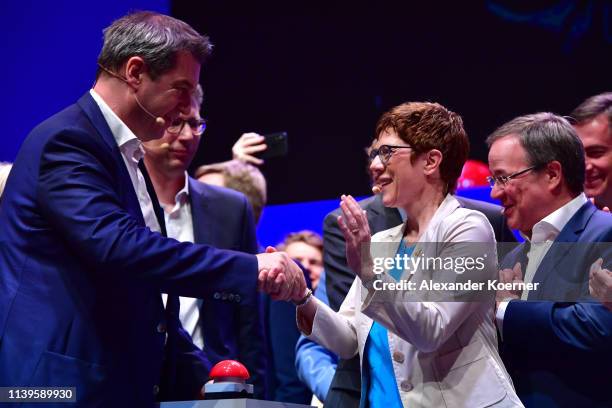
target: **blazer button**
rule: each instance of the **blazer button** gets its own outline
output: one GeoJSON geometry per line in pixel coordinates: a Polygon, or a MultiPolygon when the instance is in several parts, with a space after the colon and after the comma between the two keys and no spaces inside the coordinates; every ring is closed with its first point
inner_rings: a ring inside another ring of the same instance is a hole
{"type": "Polygon", "coordinates": [[[159,387],[158,385],[154,385],[153,388],[153,395],[157,395],[159,392],[159,387]]]}
{"type": "Polygon", "coordinates": [[[398,351],[395,351],[393,354],[393,360],[400,364],[404,362],[405,359],[404,354],[398,351]]]}
{"type": "Polygon", "coordinates": [[[165,333],[167,329],[165,324],[163,323],[159,323],[157,327],[157,332],[160,333],[165,333]]]}
{"type": "Polygon", "coordinates": [[[220,299],[221,296],[219,292],[215,292],[213,296],[213,298],[217,300],[220,299]]]}
{"type": "Polygon", "coordinates": [[[411,391],[413,389],[413,385],[407,380],[405,380],[400,383],[400,387],[402,391],[407,392],[411,391]]]}

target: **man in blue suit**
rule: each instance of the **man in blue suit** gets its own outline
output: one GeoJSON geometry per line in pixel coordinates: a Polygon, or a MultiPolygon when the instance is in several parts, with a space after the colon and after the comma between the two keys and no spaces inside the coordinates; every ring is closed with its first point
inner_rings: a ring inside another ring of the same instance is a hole
{"type": "Polygon", "coordinates": [[[585,193],[594,199],[596,205],[600,208],[612,208],[612,92],[606,92],[588,98],[572,111],[571,116],[574,121],[573,125],[585,148],[586,179],[585,180],[585,193]]]}
{"type": "MultiPolygon", "coordinates": [[[[205,129],[205,123],[199,113],[203,98],[202,88],[198,85],[192,101],[189,114],[181,116],[182,122],[180,133],[174,134],[166,131],[162,138],[144,143],[146,155],[144,160],[156,192],[164,211],[164,220],[169,237],[182,241],[212,245],[218,248],[231,249],[252,254],[258,253],[258,246],[251,207],[244,195],[236,191],[202,183],[188,176],[187,170],[197,151],[201,136],[205,129]]],[[[256,398],[264,399],[265,349],[262,322],[259,311],[259,294],[253,290],[247,303],[256,307],[245,306],[239,295],[234,293],[216,292],[204,299],[180,297],[180,319],[183,326],[213,365],[222,360],[233,359],[242,362],[252,375],[248,382],[254,384],[256,398]]]]}
{"type": "Polygon", "coordinates": [[[78,406],[150,406],[156,399],[197,398],[207,362],[181,329],[178,317],[178,295],[209,298],[216,293],[233,293],[246,307],[256,286],[277,298],[299,300],[305,292],[299,267],[284,253],[250,254],[181,242],[161,236],[158,202],[148,186],[146,170],[138,165],[142,152],[141,142],[160,137],[167,128],[174,132],[181,124],[180,115],[188,113],[192,94],[198,82],[201,63],[211,50],[207,39],[179,20],[147,11],[122,17],[105,30],[104,45],[98,61],[100,68],[95,86],[76,103],[37,126],[24,141],[7,182],[0,209],[0,386],[54,386],[75,387],[78,406]],[[160,292],[169,294],[164,308],[160,292]]]}
{"type": "Polygon", "coordinates": [[[572,126],[563,118],[549,113],[540,113],[516,118],[497,129],[488,139],[492,189],[491,197],[501,201],[509,227],[519,230],[527,241],[508,254],[502,263],[501,281],[511,283],[532,283],[533,287],[522,290],[498,292],[497,324],[502,340],[502,356],[521,400],[528,407],[547,407],[610,406],[612,402],[609,386],[612,373],[612,314],[588,295],[589,268],[600,256],[608,268],[612,259],[609,244],[596,245],[612,241],[612,216],[596,209],[582,192],[585,175],[584,149],[572,126]]]}

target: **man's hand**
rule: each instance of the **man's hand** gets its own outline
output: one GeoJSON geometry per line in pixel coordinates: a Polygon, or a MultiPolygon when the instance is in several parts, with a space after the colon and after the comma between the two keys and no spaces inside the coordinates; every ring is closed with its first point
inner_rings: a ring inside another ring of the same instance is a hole
{"type": "Polygon", "coordinates": [[[267,146],[264,141],[264,137],[256,133],[249,132],[242,135],[236,142],[232,148],[232,153],[234,159],[249,163],[256,165],[260,165],[264,163],[262,159],[255,157],[253,154],[266,150],[267,146]]]}
{"type": "MultiPolygon", "coordinates": [[[[499,275],[499,281],[502,283],[523,283],[523,278],[520,261],[519,263],[518,261],[512,269],[506,269],[500,270],[499,275]]],[[[499,290],[496,294],[496,302],[498,307],[500,302],[515,299],[519,299],[521,295],[521,291],[499,290]]]]}
{"type": "Polygon", "coordinates": [[[277,252],[275,248],[268,246],[265,253],[257,254],[259,274],[258,281],[258,289],[263,292],[269,294],[273,300],[298,300],[302,299],[306,291],[306,284],[304,275],[302,271],[294,261],[284,252],[277,252]]]}
{"type": "Polygon", "coordinates": [[[603,305],[612,311],[612,272],[602,267],[603,259],[601,258],[594,262],[590,268],[589,281],[589,289],[591,296],[603,303],[603,305]]]}

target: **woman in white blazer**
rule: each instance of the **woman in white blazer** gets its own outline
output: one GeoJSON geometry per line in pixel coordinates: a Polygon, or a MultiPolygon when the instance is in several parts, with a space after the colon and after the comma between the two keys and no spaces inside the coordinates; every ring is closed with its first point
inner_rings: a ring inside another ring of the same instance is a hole
{"type": "MultiPolygon", "coordinates": [[[[399,277],[418,286],[423,282],[436,282],[456,275],[458,282],[473,277],[478,281],[488,274],[493,278],[498,273],[493,229],[483,213],[463,208],[451,194],[469,152],[469,144],[460,116],[435,103],[405,103],[384,114],[377,124],[376,136],[370,156],[375,193],[381,194],[384,206],[402,208],[408,215],[405,223],[371,237],[366,216],[353,197],[343,195],[341,203],[343,214],[338,221],[347,242],[347,263],[358,274],[338,313],[309,295],[297,303],[297,323],[304,334],[344,358],[350,358],[359,352],[362,369],[362,407],[407,407],[522,407],[499,355],[493,319],[494,299],[472,298],[477,301],[445,301],[445,291],[381,290],[384,283],[395,283],[399,277]],[[379,274],[375,262],[382,257],[392,258],[396,255],[427,258],[480,258],[480,273],[457,273],[457,268],[450,274],[431,266],[402,269],[394,266],[379,274]]],[[[470,292],[455,292],[447,296],[470,296],[470,292]]]]}

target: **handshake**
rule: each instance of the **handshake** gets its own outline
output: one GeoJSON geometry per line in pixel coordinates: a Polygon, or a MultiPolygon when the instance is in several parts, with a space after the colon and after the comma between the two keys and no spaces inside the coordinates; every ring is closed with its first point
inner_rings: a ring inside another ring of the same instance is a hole
{"type": "Polygon", "coordinates": [[[269,294],[273,300],[281,300],[297,302],[303,299],[307,293],[307,289],[304,274],[298,265],[284,252],[277,252],[275,248],[268,246],[265,253],[257,254],[259,275],[258,276],[258,290],[265,293],[269,294]]]}

